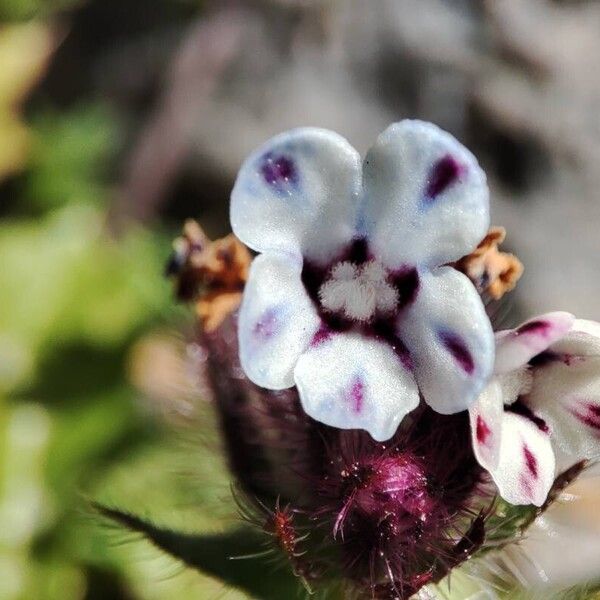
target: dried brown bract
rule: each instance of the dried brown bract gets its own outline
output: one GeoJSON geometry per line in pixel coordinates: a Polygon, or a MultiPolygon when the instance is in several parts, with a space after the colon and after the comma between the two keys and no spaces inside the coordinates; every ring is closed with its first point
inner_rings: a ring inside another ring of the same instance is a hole
{"type": "Polygon", "coordinates": [[[182,301],[195,301],[197,312],[204,330],[213,331],[222,323],[225,318],[239,306],[251,259],[248,249],[232,234],[220,239],[211,241],[196,221],[188,220],[184,225],[183,234],[174,241],[172,254],[166,269],[167,275],[176,279],[176,297],[182,301]]]}
{"type": "Polygon", "coordinates": [[[495,300],[500,299],[506,293],[514,289],[523,272],[523,266],[519,259],[512,254],[500,251],[499,246],[504,240],[507,232],[501,227],[492,227],[486,236],[472,253],[460,259],[455,265],[458,270],[466,274],[473,282],[480,293],[486,293],[495,300]]]}

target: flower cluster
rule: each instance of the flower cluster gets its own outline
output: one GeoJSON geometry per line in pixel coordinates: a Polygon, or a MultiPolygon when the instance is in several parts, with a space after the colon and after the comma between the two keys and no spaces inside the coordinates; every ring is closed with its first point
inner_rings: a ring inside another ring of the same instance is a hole
{"type": "Polygon", "coordinates": [[[337,134],[319,129],[299,129],[274,137],[245,161],[232,192],[231,221],[236,238],[258,253],[254,260],[234,237],[211,243],[193,222],[177,242],[169,272],[177,276],[178,297],[196,300],[202,328],[198,342],[203,348],[206,387],[215,405],[243,519],[255,525],[308,591],[335,586],[344,598],[407,599],[426,585],[437,583],[462,562],[515,540],[592,458],[600,456],[600,324],[579,320],[564,312],[547,313],[511,330],[493,331],[493,303],[514,287],[523,269],[518,259],[497,249],[506,234],[502,228],[490,228],[487,181],[474,156],[451,136],[431,124],[403,120],[383,132],[363,162],[353,148],[337,134]]]}
{"type": "MultiPolygon", "coordinates": [[[[443,416],[469,410],[474,454],[481,465],[490,473],[502,497],[513,504],[543,504],[557,474],[555,451],[566,453],[574,461],[600,456],[600,370],[597,366],[600,326],[560,313],[547,314],[510,331],[494,332],[481,297],[472,280],[456,268],[486,235],[489,225],[488,191],[484,174],[473,155],[450,135],[431,124],[404,120],[384,130],[362,163],[356,151],[339,135],[321,129],[297,129],[275,137],[249,157],[241,169],[232,194],[231,221],[235,234],[260,255],[253,261],[239,316],[240,360],[245,373],[257,385],[274,391],[296,386],[304,411],[317,421],[341,429],[365,429],[376,441],[388,441],[423,401],[443,416]]],[[[504,272],[515,275],[513,263],[504,272]]]]}

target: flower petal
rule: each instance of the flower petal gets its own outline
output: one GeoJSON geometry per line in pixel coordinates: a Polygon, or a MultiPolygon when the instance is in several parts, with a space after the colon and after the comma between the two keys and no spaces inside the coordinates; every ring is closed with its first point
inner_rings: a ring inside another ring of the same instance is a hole
{"type": "Polygon", "coordinates": [[[530,359],[544,351],[551,345],[559,340],[570,331],[575,320],[574,316],[566,312],[553,312],[539,316],[524,323],[515,329],[499,332],[496,336],[496,350],[495,373],[507,373],[527,363],[530,359]]]}
{"type": "Polygon", "coordinates": [[[551,350],[554,355],[562,355],[562,359],[568,361],[569,358],[575,358],[600,356],[600,323],[588,320],[580,319],[575,319],[569,333],[553,344],[551,350]]]}
{"type": "Polygon", "coordinates": [[[504,409],[503,393],[499,380],[492,379],[469,410],[472,442],[475,455],[481,466],[490,471],[498,466],[504,409]]]}
{"type": "Polygon", "coordinates": [[[438,266],[458,259],[472,251],[485,235],[489,224],[489,194],[485,175],[474,156],[453,137],[432,124],[419,121],[406,120],[392,125],[381,134],[367,155],[364,165],[365,202],[363,224],[376,255],[389,267],[398,267],[404,264],[438,266]]]}
{"type": "Polygon", "coordinates": [[[346,140],[334,132],[313,128],[300,128],[276,136],[253,153],[244,163],[238,175],[231,197],[231,222],[234,233],[248,246],[259,252],[274,250],[302,254],[316,261],[324,261],[350,241],[355,233],[357,206],[361,183],[360,156],[346,140]]]}
{"type": "Polygon", "coordinates": [[[550,441],[549,435],[540,430],[534,423],[525,417],[507,412],[503,418],[502,437],[498,466],[490,471],[502,497],[511,504],[518,505],[532,504],[538,506],[543,504],[554,481],[555,473],[555,458],[550,441]]]}
{"type": "Polygon", "coordinates": [[[300,357],[294,375],[304,409],[308,415],[325,424],[343,429],[363,429],[368,431],[375,440],[384,441],[392,437],[404,416],[418,406],[419,394],[413,376],[388,344],[353,333],[339,333],[319,341],[300,357]]]}
{"type": "Polygon", "coordinates": [[[430,406],[440,413],[451,414],[469,408],[486,385],[492,373],[494,358],[494,338],[491,325],[479,295],[467,277],[450,267],[442,267],[433,272],[420,274],[420,284],[414,303],[403,312],[397,325],[399,337],[406,345],[413,360],[419,389],[430,406]]]}
{"type": "Polygon", "coordinates": [[[238,328],[241,364],[246,375],[257,385],[270,389],[284,389],[294,385],[293,370],[300,354],[308,347],[313,336],[320,326],[320,320],[301,282],[300,276],[302,264],[285,255],[265,254],[257,257],[252,264],[240,311],[238,328]]]}
{"type": "Polygon", "coordinates": [[[534,376],[532,390],[524,399],[527,406],[544,420],[552,432],[552,442],[566,453],[580,459],[600,459],[600,324],[587,321],[578,320],[571,331],[556,344],[552,345],[546,353],[539,357],[533,370],[534,376]]]}

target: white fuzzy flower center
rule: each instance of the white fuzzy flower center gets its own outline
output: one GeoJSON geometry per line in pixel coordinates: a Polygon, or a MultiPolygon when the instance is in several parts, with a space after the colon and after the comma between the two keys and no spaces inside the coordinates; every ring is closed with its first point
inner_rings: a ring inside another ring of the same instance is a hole
{"type": "Polygon", "coordinates": [[[372,260],[358,266],[348,261],[339,262],[332,270],[330,276],[322,285],[319,290],[319,297],[324,310],[341,313],[348,319],[360,321],[370,321],[376,313],[383,314],[392,312],[396,307],[398,300],[398,291],[388,282],[386,270],[379,262],[372,260]]]}

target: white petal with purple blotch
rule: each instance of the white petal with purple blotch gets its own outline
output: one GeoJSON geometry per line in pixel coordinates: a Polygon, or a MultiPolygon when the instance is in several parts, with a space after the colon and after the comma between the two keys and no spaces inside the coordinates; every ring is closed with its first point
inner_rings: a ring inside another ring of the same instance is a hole
{"type": "Polygon", "coordinates": [[[498,464],[504,412],[504,403],[501,383],[493,378],[469,410],[470,423],[473,449],[476,457],[481,466],[488,470],[496,468],[498,464]]]}
{"type": "Polygon", "coordinates": [[[586,357],[600,357],[600,323],[593,321],[581,319],[575,319],[572,326],[567,335],[552,344],[551,352],[564,360],[569,360],[569,358],[586,357]]]}
{"type": "Polygon", "coordinates": [[[479,295],[467,277],[450,267],[443,267],[429,273],[420,273],[420,280],[415,301],[402,314],[397,326],[398,336],[406,344],[413,360],[418,385],[427,403],[438,412],[446,415],[468,409],[486,385],[492,373],[494,360],[494,338],[492,328],[479,295]]]}
{"type": "Polygon", "coordinates": [[[370,240],[375,253],[387,266],[397,268],[403,265],[418,265],[437,266],[456,260],[472,251],[485,235],[489,224],[489,194],[485,175],[474,156],[453,137],[432,124],[419,121],[405,120],[392,125],[381,134],[367,155],[364,164],[364,199],[362,225],[370,240]]]}
{"type": "Polygon", "coordinates": [[[525,364],[531,359],[545,350],[552,344],[558,341],[570,331],[575,320],[574,316],[566,312],[553,312],[539,316],[524,323],[517,328],[512,330],[497,332],[496,337],[496,354],[495,373],[507,373],[525,364]]]}
{"type": "Polygon", "coordinates": [[[256,251],[282,251],[302,254],[316,261],[325,261],[351,240],[355,232],[358,201],[361,187],[361,157],[346,140],[334,132],[313,128],[300,128],[279,135],[268,141],[245,161],[238,175],[231,197],[231,222],[234,233],[246,244],[256,251]]]}
{"type": "Polygon", "coordinates": [[[588,321],[577,320],[571,331],[539,358],[533,371],[534,375],[531,392],[524,399],[528,407],[546,422],[552,433],[552,442],[566,453],[578,459],[600,459],[600,324],[588,321]]]}
{"type": "Polygon", "coordinates": [[[498,464],[496,468],[489,470],[503,499],[515,505],[525,505],[532,504],[538,506],[543,504],[554,481],[555,473],[555,458],[549,435],[541,430],[530,420],[522,416],[508,412],[503,417],[502,436],[498,464]]]}
{"type": "Polygon", "coordinates": [[[300,277],[302,263],[286,255],[267,254],[257,257],[252,264],[240,311],[238,328],[241,364],[246,374],[255,384],[270,389],[285,389],[294,385],[293,370],[300,355],[309,345],[320,324],[320,320],[302,284],[300,277]]]}
{"type": "Polygon", "coordinates": [[[368,431],[375,440],[384,441],[391,437],[406,414],[418,406],[419,394],[413,376],[390,346],[374,339],[368,339],[356,333],[336,333],[321,340],[300,357],[294,375],[304,409],[308,415],[325,424],[343,429],[363,429],[368,431]]]}

